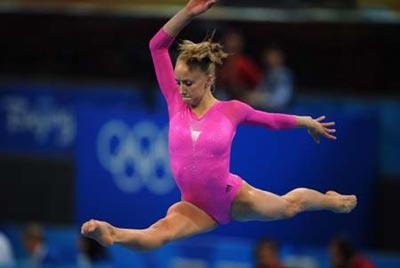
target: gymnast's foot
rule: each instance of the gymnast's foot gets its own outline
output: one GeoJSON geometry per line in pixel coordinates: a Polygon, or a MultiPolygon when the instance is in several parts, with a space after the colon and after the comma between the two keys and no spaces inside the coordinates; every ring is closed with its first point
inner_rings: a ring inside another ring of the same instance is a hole
{"type": "Polygon", "coordinates": [[[356,207],[357,203],[357,197],[354,195],[342,195],[334,191],[328,191],[324,194],[332,198],[333,208],[331,209],[333,212],[340,213],[348,213],[354,209],[356,207]]]}
{"type": "Polygon", "coordinates": [[[110,224],[103,221],[91,220],[84,223],[81,228],[81,234],[85,236],[95,240],[100,244],[103,246],[107,247],[112,245],[113,243],[114,227],[110,224]]]}

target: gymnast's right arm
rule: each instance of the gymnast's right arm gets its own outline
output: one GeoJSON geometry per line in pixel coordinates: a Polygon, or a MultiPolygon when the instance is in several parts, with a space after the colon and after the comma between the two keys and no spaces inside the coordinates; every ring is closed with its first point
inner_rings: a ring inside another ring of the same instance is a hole
{"type": "Polygon", "coordinates": [[[162,27],[158,32],[151,40],[149,45],[158,82],[161,91],[167,103],[170,116],[174,113],[175,107],[179,97],[179,93],[177,85],[175,78],[173,67],[169,54],[168,50],[174,40],[174,37],[170,35],[162,27]]]}
{"type": "Polygon", "coordinates": [[[162,93],[166,99],[170,115],[174,112],[177,102],[181,101],[178,88],[176,82],[172,63],[168,51],[175,38],[186,25],[195,17],[208,10],[218,0],[190,0],[187,5],[168,21],[151,40],[149,45],[158,82],[162,93]]]}

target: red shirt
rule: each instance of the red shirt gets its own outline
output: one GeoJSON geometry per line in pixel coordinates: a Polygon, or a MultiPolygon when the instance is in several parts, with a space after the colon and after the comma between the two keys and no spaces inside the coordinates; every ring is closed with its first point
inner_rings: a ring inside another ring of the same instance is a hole
{"type": "Polygon", "coordinates": [[[258,66],[253,62],[250,58],[243,54],[236,54],[229,57],[227,61],[222,66],[218,75],[218,80],[221,87],[227,91],[232,97],[240,99],[241,96],[246,94],[250,91],[254,90],[261,82],[262,78],[262,73],[258,66]]]}
{"type": "Polygon", "coordinates": [[[360,255],[356,255],[350,262],[350,268],[373,268],[376,266],[373,263],[366,258],[360,255]]]}

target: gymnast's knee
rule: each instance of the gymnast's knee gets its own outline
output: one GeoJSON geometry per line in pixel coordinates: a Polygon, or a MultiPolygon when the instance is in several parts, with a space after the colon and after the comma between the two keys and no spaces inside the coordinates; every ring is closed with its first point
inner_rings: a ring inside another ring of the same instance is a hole
{"type": "Polygon", "coordinates": [[[301,199],[303,198],[299,198],[288,195],[285,195],[281,197],[285,200],[286,204],[283,214],[283,218],[290,218],[295,216],[304,210],[305,205],[303,200],[301,199]]]}

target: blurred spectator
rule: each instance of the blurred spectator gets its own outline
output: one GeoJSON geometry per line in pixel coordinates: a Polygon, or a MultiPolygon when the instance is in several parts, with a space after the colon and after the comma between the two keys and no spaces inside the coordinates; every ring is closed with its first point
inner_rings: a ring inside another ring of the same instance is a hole
{"type": "Polygon", "coordinates": [[[28,267],[39,267],[43,265],[48,265],[57,264],[60,259],[59,255],[56,250],[50,248],[46,243],[45,236],[42,228],[39,224],[35,223],[30,223],[25,226],[22,233],[22,241],[26,251],[28,255],[25,265],[28,267]]]}
{"type": "Polygon", "coordinates": [[[284,263],[285,267],[290,268],[316,268],[320,267],[318,261],[315,257],[307,255],[300,255],[295,254],[291,255],[285,256],[284,263]]]}
{"type": "Polygon", "coordinates": [[[13,251],[9,240],[0,230],[0,267],[4,267],[8,266],[13,265],[15,260],[14,261],[13,251]]]}
{"type": "Polygon", "coordinates": [[[282,268],[284,267],[280,260],[279,254],[279,250],[278,246],[275,241],[265,239],[264,240],[260,240],[257,244],[255,250],[255,268],[282,268]]]}
{"type": "Polygon", "coordinates": [[[248,102],[254,106],[265,110],[276,111],[285,111],[293,100],[293,76],[290,70],[285,64],[285,57],[283,52],[278,46],[271,46],[273,47],[266,48],[263,53],[263,60],[266,67],[264,74],[263,81],[256,91],[251,94],[248,102]]]}
{"type": "Polygon", "coordinates": [[[360,254],[346,238],[339,237],[332,240],[330,244],[329,250],[331,259],[331,267],[334,268],[373,268],[375,267],[373,263],[365,257],[360,254]]]}
{"type": "Polygon", "coordinates": [[[262,72],[252,59],[243,52],[244,44],[243,36],[239,32],[229,31],[223,38],[223,43],[225,51],[229,53],[230,55],[219,70],[218,76],[218,88],[227,96],[218,96],[222,98],[235,99],[243,101],[246,101],[248,94],[256,89],[256,87],[260,84],[262,76],[262,72]]]}
{"type": "Polygon", "coordinates": [[[81,236],[79,239],[79,244],[80,254],[78,257],[78,267],[91,267],[95,265],[104,267],[108,265],[111,267],[109,256],[105,248],[103,247],[94,240],[81,236]]]}

